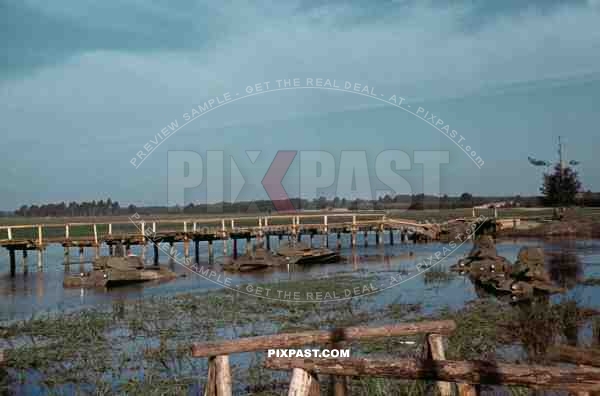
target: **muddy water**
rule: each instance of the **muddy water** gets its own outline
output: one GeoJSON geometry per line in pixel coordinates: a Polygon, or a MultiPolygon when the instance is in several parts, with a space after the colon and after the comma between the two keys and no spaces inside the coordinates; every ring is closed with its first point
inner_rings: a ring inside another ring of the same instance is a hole
{"type": "MultiPolygon", "coordinates": [[[[49,246],[39,258],[36,252],[29,252],[29,257],[24,261],[17,253],[17,273],[15,277],[10,277],[7,250],[0,257],[0,322],[26,318],[43,312],[68,311],[110,304],[117,300],[135,300],[154,296],[215,289],[222,287],[191,272],[183,266],[168,259],[165,253],[161,251],[161,265],[171,266],[176,273],[187,276],[163,283],[147,283],[107,290],[99,289],[64,289],[62,284],[65,274],[76,274],[90,269],[94,251],[88,248],[81,258],[76,249],[72,249],[69,264],[65,262],[62,246],[49,246]]],[[[284,268],[270,271],[227,275],[233,284],[266,283],[291,279],[318,279],[340,273],[382,274],[414,271],[417,263],[425,261],[448,245],[438,243],[420,244],[399,243],[376,247],[373,239],[367,248],[359,237],[356,250],[342,249],[341,254],[350,258],[347,262],[288,269],[284,268]],[[380,256],[375,260],[363,261],[363,256],[380,256]]],[[[555,269],[555,276],[570,287],[569,294],[577,298],[585,306],[600,308],[600,287],[576,285],[577,278],[600,277],[600,240],[557,242],[547,242],[534,240],[498,241],[498,253],[511,261],[515,260],[518,250],[525,245],[543,247],[546,251],[567,252],[576,258],[578,270],[564,273],[555,269]]],[[[460,307],[467,301],[475,299],[477,295],[471,282],[464,278],[457,276],[441,281],[433,281],[423,276],[418,276],[376,296],[382,304],[401,300],[406,303],[420,303],[425,311],[433,312],[442,307],[460,307]]],[[[446,269],[471,249],[471,244],[467,242],[437,265],[442,269],[446,269]]],[[[216,271],[221,271],[219,253],[223,251],[222,244],[218,241],[213,245],[217,263],[212,264],[216,271]]],[[[200,244],[200,265],[208,265],[207,244],[200,244]]],[[[176,244],[175,248],[183,258],[183,244],[176,244]]],[[[146,259],[149,263],[152,259],[152,250],[147,248],[146,259]]],[[[244,241],[239,240],[238,247],[239,252],[244,252],[244,241]]],[[[131,253],[141,255],[141,249],[134,246],[131,253]]],[[[102,247],[101,255],[108,255],[108,247],[102,247]]],[[[277,240],[273,238],[271,246],[277,248],[277,240]]],[[[329,246],[335,246],[335,241],[332,237],[329,246]]],[[[319,240],[315,237],[314,246],[318,246],[319,240]]],[[[161,247],[168,252],[168,244],[161,247]]],[[[190,251],[193,257],[193,244],[190,251]]]]}

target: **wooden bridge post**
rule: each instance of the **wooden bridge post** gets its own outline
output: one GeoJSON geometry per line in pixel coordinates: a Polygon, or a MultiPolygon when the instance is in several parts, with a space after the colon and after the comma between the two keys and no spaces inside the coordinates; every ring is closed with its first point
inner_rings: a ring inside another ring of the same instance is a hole
{"type": "Polygon", "coordinates": [[[43,245],[43,233],[42,226],[40,225],[38,225],[38,247],[41,249],[43,245]]]}
{"type": "Polygon", "coordinates": [[[329,247],[329,241],[328,222],[328,216],[326,215],[324,215],[324,223],[323,236],[323,240],[321,246],[322,247],[329,247]]]}
{"type": "Polygon", "coordinates": [[[153,244],[154,256],[154,265],[157,266],[159,265],[159,253],[158,242],[156,241],[155,240],[153,244]]]}
{"type": "Polygon", "coordinates": [[[97,225],[95,224],[93,224],[94,241],[95,246],[98,246],[98,240],[97,225]]]}
{"type": "Polygon", "coordinates": [[[367,247],[368,247],[368,231],[364,231],[363,236],[364,234],[364,246],[367,247]]]}
{"type": "Polygon", "coordinates": [[[156,235],[156,222],[153,222],[152,225],[152,229],[153,235],[156,235]]]}
{"type": "MultiPolygon", "coordinates": [[[[108,235],[111,236],[112,236],[112,225],[110,222],[108,225],[108,235]]],[[[146,223],[141,223],[144,224],[146,223]]]]}
{"type": "Polygon", "coordinates": [[[263,246],[262,231],[262,218],[260,215],[258,218],[258,229],[259,227],[258,233],[256,237],[256,246],[260,248],[263,246]]]}
{"type": "Polygon", "coordinates": [[[245,251],[247,255],[250,255],[252,251],[252,244],[251,237],[246,237],[245,247],[245,251]]]}
{"type": "Polygon", "coordinates": [[[12,240],[12,231],[11,227],[8,227],[7,231],[8,233],[8,239],[11,240],[12,240]]]}
{"type": "Polygon", "coordinates": [[[28,259],[27,261],[28,255],[28,251],[25,249],[22,250],[23,264],[23,271],[26,275],[28,272],[28,259]]]}
{"type": "Polygon", "coordinates": [[[65,227],[65,238],[68,240],[70,238],[69,225],[70,224],[66,224],[65,227]]]}
{"type": "MultiPolygon", "coordinates": [[[[195,263],[199,265],[199,242],[201,242],[197,239],[195,239],[194,242],[194,254],[195,260],[194,258],[195,263]]],[[[208,242],[209,246],[208,248],[209,258],[209,263],[211,260],[212,250],[213,248],[212,243],[213,242],[209,240],[208,242]]]]}
{"type": "Polygon", "coordinates": [[[226,257],[228,253],[228,245],[227,247],[228,241],[228,235],[226,230],[225,221],[223,218],[221,221],[221,237],[223,241],[223,256],[225,256],[226,257]]]}
{"type": "Polygon", "coordinates": [[[356,235],[357,231],[356,226],[356,217],[354,214],[352,218],[351,237],[351,246],[352,248],[356,247],[356,235]]]}
{"type": "Polygon", "coordinates": [[[183,224],[184,233],[187,233],[187,221],[184,221],[183,224]]]}
{"type": "Polygon", "coordinates": [[[394,244],[394,230],[395,229],[391,228],[389,230],[389,236],[390,242],[389,242],[392,247],[394,244]]]}
{"type": "MultiPolygon", "coordinates": [[[[214,261],[214,255],[213,242],[214,241],[210,240],[208,242],[208,257],[209,263],[215,262],[214,261]]],[[[196,241],[196,260],[199,265],[199,241],[196,241]]]]}
{"type": "Polygon", "coordinates": [[[14,277],[16,272],[16,263],[15,252],[14,248],[10,247],[9,248],[9,253],[10,269],[10,273],[11,277],[14,277]]]}
{"type": "Polygon", "coordinates": [[[233,243],[232,251],[233,259],[237,259],[237,239],[235,238],[233,238],[232,245],[233,243]]]}
{"type": "Polygon", "coordinates": [[[190,242],[188,238],[187,233],[184,237],[184,242],[183,240],[184,248],[184,254],[185,258],[189,258],[189,248],[190,242]]]}
{"type": "Polygon", "coordinates": [[[341,248],[341,233],[339,232],[337,232],[337,237],[336,244],[337,250],[340,250],[341,248]]]}
{"type": "Polygon", "coordinates": [[[292,371],[292,376],[288,392],[288,396],[316,396],[320,395],[320,387],[318,379],[315,375],[304,370],[299,368],[294,368],[292,371]]]}
{"type": "Polygon", "coordinates": [[[43,264],[43,257],[41,248],[37,249],[37,254],[38,268],[42,268],[43,264]]]}

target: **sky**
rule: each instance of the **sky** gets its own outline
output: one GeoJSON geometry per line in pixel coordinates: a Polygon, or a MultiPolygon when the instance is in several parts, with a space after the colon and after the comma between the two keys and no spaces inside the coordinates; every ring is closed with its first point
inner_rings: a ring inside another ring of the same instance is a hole
{"type": "Polygon", "coordinates": [[[79,0],[0,0],[0,118],[4,137],[0,151],[0,209],[14,209],[23,204],[107,199],[138,205],[166,205],[179,196],[184,204],[218,201],[221,190],[224,200],[262,199],[268,196],[261,182],[279,150],[298,151],[282,182],[289,196],[336,195],[382,191],[458,195],[466,191],[477,195],[538,194],[543,169],[529,166],[527,156],[556,161],[558,136],[564,136],[567,159],[576,159],[584,189],[600,190],[600,163],[593,149],[600,146],[598,107],[600,97],[600,1],[465,1],[276,1],[253,4],[237,0],[224,3],[203,1],[79,0]],[[224,101],[227,94],[231,101],[185,124],[185,116],[209,100],[224,101]],[[341,89],[309,89],[307,79],[335,82],[341,89]],[[437,152],[437,177],[418,151],[437,152]],[[323,164],[305,168],[301,158],[310,158],[315,150],[323,164]],[[299,80],[299,88],[277,89],[277,80],[299,80]],[[138,152],[165,138],[141,163],[138,152]],[[404,181],[391,185],[383,180],[390,169],[404,181]],[[355,92],[355,84],[369,87],[366,95],[355,92]],[[166,138],[161,131],[174,123],[178,125],[166,138]],[[365,158],[368,183],[364,183],[361,158],[365,158]],[[441,129],[445,125],[458,136],[453,139],[441,129]],[[403,99],[402,107],[391,103],[392,96],[403,99]],[[423,115],[435,114],[432,126],[423,115]]]}

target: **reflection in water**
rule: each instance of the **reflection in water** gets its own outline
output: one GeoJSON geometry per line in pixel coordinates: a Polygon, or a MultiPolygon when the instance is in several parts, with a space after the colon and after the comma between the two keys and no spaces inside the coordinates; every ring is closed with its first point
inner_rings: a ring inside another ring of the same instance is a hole
{"type": "Polygon", "coordinates": [[[582,263],[575,252],[571,249],[548,253],[550,257],[547,264],[548,271],[552,280],[561,286],[570,289],[576,286],[577,283],[581,280],[583,273],[582,263]]]}
{"type": "Polygon", "coordinates": [[[554,341],[559,329],[558,324],[553,316],[553,311],[550,305],[550,299],[546,296],[540,296],[533,299],[517,304],[518,313],[515,327],[519,338],[527,354],[528,359],[533,362],[540,361],[542,357],[546,354],[547,349],[554,341]]]}

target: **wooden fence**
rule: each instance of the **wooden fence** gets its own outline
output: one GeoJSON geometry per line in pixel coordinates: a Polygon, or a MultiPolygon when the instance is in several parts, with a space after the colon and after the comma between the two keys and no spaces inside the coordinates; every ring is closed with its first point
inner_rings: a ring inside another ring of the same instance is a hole
{"type": "Polygon", "coordinates": [[[314,396],[320,394],[319,374],[329,375],[335,378],[333,390],[336,396],[344,396],[348,394],[345,378],[361,376],[383,377],[410,380],[435,380],[438,393],[443,396],[451,396],[454,392],[455,382],[459,396],[474,396],[479,394],[479,384],[527,386],[533,388],[566,390],[583,396],[592,391],[600,391],[600,369],[586,366],[571,367],[557,366],[524,365],[477,361],[458,361],[446,360],[443,344],[443,336],[452,333],[456,327],[454,321],[426,321],[378,327],[352,327],[329,331],[312,331],[245,338],[207,343],[197,343],[192,346],[192,357],[208,357],[209,364],[207,384],[204,392],[204,396],[231,396],[233,387],[229,359],[230,354],[248,352],[293,348],[309,345],[317,345],[338,350],[343,343],[371,338],[393,337],[420,334],[426,334],[428,357],[424,359],[406,359],[378,360],[362,358],[300,358],[266,357],[265,368],[292,371],[288,396],[314,396]]]}

